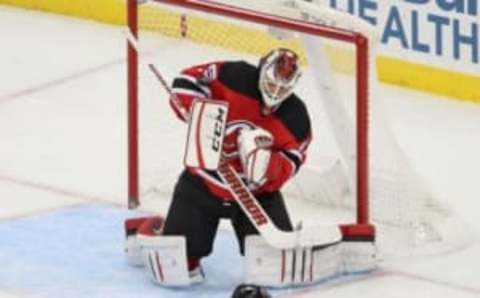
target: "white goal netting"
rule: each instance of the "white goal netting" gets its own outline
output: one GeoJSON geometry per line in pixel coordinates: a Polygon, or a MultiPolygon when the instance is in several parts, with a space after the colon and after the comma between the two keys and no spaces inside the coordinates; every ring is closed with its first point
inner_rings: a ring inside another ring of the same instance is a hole
{"type": "MultiPolygon", "coordinates": [[[[307,104],[313,123],[314,140],[309,151],[308,161],[302,172],[284,189],[290,207],[309,216],[304,220],[355,222],[357,169],[359,157],[356,150],[356,106],[358,75],[355,68],[356,54],[354,46],[339,40],[325,38],[289,30],[163,4],[162,1],[143,1],[138,6],[138,26],[140,50],[139,87],[139,192],[143,206],[166,207],[177,176],[181,172],[186,131],[184,124],[176,120],[168,105],[168,96],[145,66],[145,62],[154,62],[163,74],[170,80],[184,67],[212,61],[239,59],[257,63],[259,57],[277,46],[289,47],[300,53],[305,70],[297,92],[307,104]]],[[[370,64],[368,80],[370,88],[369,97],[369,181],[370,219],[377,226],[379,247],[387,255],[404,255],[417,251],[428,252],[447,249],[465,243],[461,226],[448,208],[435,198],[427,185],[416,172],[388,124],[388,116],[377,91],[378,85],[375,70],[375,47],[377,40],[374,29],[367,24],[347,14],[299,0],[274,1],[270,0],[243,1],[223,0],[209,3],[225,3],[237,10],[255,11],[260,14],[275,15],[310,26],[318,24],[361,33],[368,38],[370,47],[369,58],[370,64]]]]}

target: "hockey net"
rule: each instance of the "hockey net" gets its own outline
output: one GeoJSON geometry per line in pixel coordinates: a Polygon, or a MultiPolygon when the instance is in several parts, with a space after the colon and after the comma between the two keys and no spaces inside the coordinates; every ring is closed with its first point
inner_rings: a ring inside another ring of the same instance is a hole
{"type": "Polygon", "coordinates": [[[166,208],[177,177],[181,173],[186,132],[185,125],[176,119],[168,105],[168,96],[144,64],[152,61],[170,81],[182,68],[211,61],[241,59],[256,64],[260,56],[279,46],[291,48],[300,53],[305,70],[297,93],[306,102],[312,118],[314,138],[306,165],[285,189],[288,204],[297,218],[306,221],[338,221],[344,223],[375,223],[377,230],[377,242],[384,255],[409,255],[415,252],[429,253],[452,248],[465,242],[461,227],[449,209],[433,196],[427,185],[413,168],[388,123],[388,117],[377,92],[378,86],[375,69],[376,32],[367,24],[345,13],[297,0],[213,1],[189,1],[185,0],[145,1],[127,0],[129,30],[138,37],[139,49],[128,47],[129,128],[129,201],[140,200],[143,208],[155,210],[166,208]]]}

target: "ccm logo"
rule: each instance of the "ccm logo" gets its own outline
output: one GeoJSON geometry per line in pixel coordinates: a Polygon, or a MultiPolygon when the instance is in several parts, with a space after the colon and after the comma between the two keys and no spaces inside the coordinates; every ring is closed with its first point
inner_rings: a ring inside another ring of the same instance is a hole
{"type": "Polygon", "coordinates": [[[214,126],[212,144],[212,149],[217,153],[220,149],[222,141],[222,134],[225,121],[224,116],[225,118],[225,110],[218,108],[218,113],[216,117],[215,116],[216,122],[215,120],[214,126]]]}

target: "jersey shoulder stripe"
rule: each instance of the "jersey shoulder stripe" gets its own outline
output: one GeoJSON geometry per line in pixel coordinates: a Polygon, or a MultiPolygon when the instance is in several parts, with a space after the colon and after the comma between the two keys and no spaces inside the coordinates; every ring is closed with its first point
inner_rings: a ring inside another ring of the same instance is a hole
{"type": "Polygon", "coordinates": [[[294,167],[294,172],[296,173],[301,166],[303,161],[302,159],[290,151],[286,150],[282,150],[281,153],[289,160],[293,163],[294,167]]]}
{"type": "Polygon", "coordinates": [[[244,61],[232,61],[230,62],[225,62],[221,67],[218,76],[218,80],[224,85],[230,89],[246,96],[257,101],[261,101],[261,94],[258,85],[259,72],[257,67],[244,61]]]}
{"type": "Polygon", "coordinates": [[[172,86],[172,88],[177,89],[184,89],[197,92],[203,94],[206,96],[210,95],[203,89],[203,88],[191,81],[183,77],[178,77],[174,79],[172,86]]]}
{"type": "Polygon", "coordinates": [[[284,101],[279,108],[275,111],[275,115],[293,135],[298,143],[302,142],[306,139],[311,136],[311,124],[310,117],[308,111],[304,102],[293,93],[289,98],[284,101]]]}

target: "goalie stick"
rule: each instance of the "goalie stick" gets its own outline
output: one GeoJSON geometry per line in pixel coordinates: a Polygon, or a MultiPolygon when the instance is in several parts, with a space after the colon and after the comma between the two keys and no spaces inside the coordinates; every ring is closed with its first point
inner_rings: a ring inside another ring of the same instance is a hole
{"type": "MultiPolygon", "coordinates": [[[[288,249],[300,247],[308,247],[321,246],[340,242],[342,238],[340,230],[337,226],[327,226],[311,227],[304,229],[292,231],[283,231],[278,229],[255,197],[242,180],[234,168],[225,162],[221,162],[217,172],[225,183],[227,184],[232,195],[243,211],[265,240],[272,246],[281,249],[288,249]]],[[[172,103],[182,115],[183,119],[189,119],[188,112],[180,102],[178,98],[173,92],[162,75],[153,63],[149,61],[146,64],[152,73],[157,79],[170,97],[172,103]]],[[[127,30],[126,36],[130,44],[138,51],[139,47],[137,40],[129,30],[127,30]]]]}

